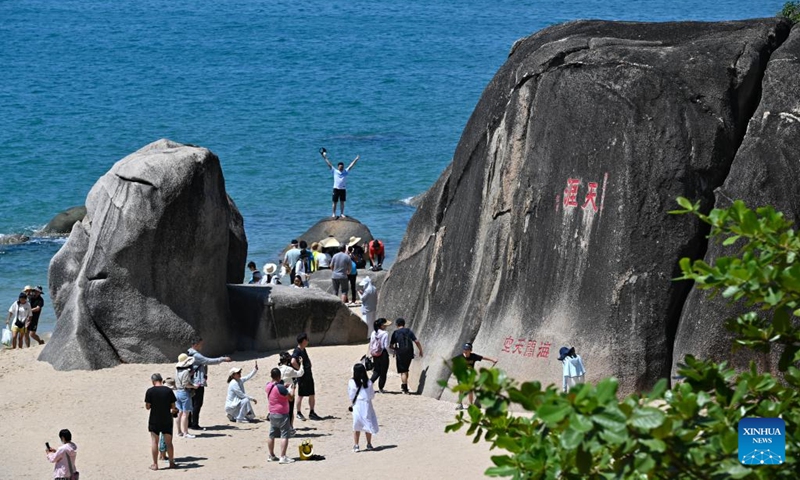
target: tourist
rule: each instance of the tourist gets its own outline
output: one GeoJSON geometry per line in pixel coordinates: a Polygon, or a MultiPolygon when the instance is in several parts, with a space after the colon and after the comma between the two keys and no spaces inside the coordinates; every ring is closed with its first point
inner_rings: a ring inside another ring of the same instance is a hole
{"type": "Polygon", "coordinates": [[[192,397],[192,410],[189,423],[189,428],[195,430],[206,430],[199,425],[200,412],[204,402],[204,392],[207,385],[208,373],[208,365],[216,365],[225,362],[232,362],[230,357],[223,357],[209,358],[204,356],[200,351],[203,346],[203,338],[198,338],[188,350],[187,354],[195,359],[192,368],[193,375],[192,382],[195,387],[194,394],[192,397]]]}
{"type": "Polygon", "coordinates": [[[322,245],[318,242],[314,242],[311,246],[312,251],[314,258],[315,270],[326,270],[330,269],[330,263],[331,257],[326,253],[322,250],[322,245]]]}
{"type": "Polygon", "coordinates": [[[361,303],[362,319],[368,326],[373,325],[376,319],[378,298],[377,290],[369,277],[365,277],[359,284],[359,291],[361,298],[361,303]]]}
{"type": "Polygon", "coordinates": [[[351,296],[352,302],[348,303],[348,306],[353,306],[357,305],[356,287],[357,275],[357,264],[353,252],[353,246],[348,247],[350,260],[351,260],[351,267],[347,277],[350,289],[351,296]]]}
{"type": "Polygon", "coordinates": [[[365,251],[361,244],[360,246],[361,237],[351,236],[348,242],[348,250],[351,257],[356,263],[356,268],[360,269],[364,269],[366,266],[365,251]]]}
{"type": "Polygon", "coordinates": [[[351,402],[351,408],[353,419],[354,442],[353,451],[355,453],[359,452],[360,432],[365,432],[367,444],[366,449],[373,450],[372,439],[372,435],[379,433],[379,427],[377,417],[372,402],[375,394],[373,384],[368,378],[365,366],[361,363],[356,363],[353,368],[353,378],[348,381],[348,395],[351,402]]]}
{"type": "Polygon", "coordinates": [[[27,287],[28,303],[31,308],[31,316],[26,329],[27,331],[25,339],[26,346],[30,347],[30,339],[33,338],[40,345],[45,343],[37,334],[38,325],[39,319],[44,303],[42,296],[43,290],[41,286],[37,286],[35,287],[27,287]]]}
{"type": "Polygon", "coordinates": [[[585,378],[585,369],[581,358],[576,352],[574,347],[565,347],[560,347],[558,360],[562,363],[563,368],[562,387],[563,392],[567,392],[578,383],[583,383],[585,378]]]}
{"type": "Polygon", "coordinates": [[[188,432],[189,418],[192,411],[192,396],[195,386],[192,382],[193,373],[191,368],[195,361],[194,357],[190,356],[185,353],[181,353],[178,358],[178,362],[176,365],[176,390],[175,394],[177,409],[179,410],[178,423],[178,436],[189,439],[196,437],[188,432]]]}
{"type": "MultiPolygon", "coordinates": [[[[465,359],[468,367],[474,369],[474,365],[476,362],[484,360],[492,362],[494,367],[498,361],[489,357],[476,354],[472,352],[472,343],[464,343],[462,350],[462,355],[465,359]]],[[[470,404],[474,403],[474,394],[471,390],[468,394],[469,405],[470,404]]],[[[461,411],[465,408],[463,404],[459,403],[456,409],[461,411]]]]}
{"type": "Polygon", "coordinates": [[[291,247],[284,255],[283,264],[290,277],[290,283],[294,283],[295,270],[294,269],[300,255],[301,249],[300,249],[298,240],[292,238],[291,243],[291,247]]]}
{"type": "Polygon", "coordinates": [[[279,359],[279,368],[281,372],[281,379],[289,391],[289,415],[292,435],[294,435],[294,414],[296,387],[296,380],[304,375],[305,371],[302,362],[302,357],[299,358],[299,368],[295,369],[292,365],[292,355],[288,352],[281,352],[279,359]]]}
{"type": "MultiPolygon", "coordinates": [[[[303,286],[308,287],[311,274],[313,271],[313,254],[308,250],[302,247],[299,259],[295,265],[295,276],[301,278],[303,286]]],[[[306,242],[301,242],[301,248],[304,243],[306,242]]]]}
{"type": "Polygon", "coordinates": [[[172,389],[164,385],[162,377],[159,373],[151,375],[152,386],[145,393],[145,408],[150,411],[148,425],[151,438],[151,453],[153,462],[150,467],[151,470],[158,470],[158,463],[160,436],[163,436],[169,461],[169,468],[175,468],[174,458],[174,449],[172,441],[173,429],[173,416],[176,411],[176,397],[172,389]]]}
{"type": "Polygon", "coordinates": [[[251,404],[257,404],[257,399],[250,397],[245,393],[244,383],[254,377],[259,368],[256,360],[253,370],[245,377],[241,376],[242,368],[230,368],[228,380],[228,391],[225,406],[225,411],[228,419],[233,422],[244,423],[252,423],[255,419],[255,414],[251,404]]]}
{"type": "Polygon", "coordinates": [[[338,297],[340,290],[343,303],[348,303],[348,298],[347,294],[348,286],[348,277],[352,269],[352,261],[350,257],[346,252],[347,248],[345,245],[339,246],[339,252],[332,257],[331,264],[332,273],[331,278],[332,285],[334,292],[338,297]]]}
{"type": "Polygon", "coordinates": [[[379,318],[374,323],[374,330],[370,337],[369,352],[373,359],[374,365],[373,373],[371,379],[372,383],[378,380],[378,385],[380,393],[385,393],[384,391],[389,365],[389,337],[386,329],[392,322],[384,318],[379,318]]]}
{"type": "Polygon", "coordinates": [[[297,335],[297,347],[293,350],[291,364],[294,369],[299,370],[302,364],[304,371],[303,375],[297,378],[297,386],[296,405],[297,409],[296,418],[305,422],[306,419],[302,412],[302,405],[304,397],[308,397],[309,413],[309,419],[314,420],[323,420],[315,413],[315,386],[312,369],[312,364],[308,356],[307,349],[309,342],[306,332],[297,335]]]}
{"type": "Polygon", "coordinates": [[[252,284],[259,284],[261,281],[263,276],[261,272],[257,268],[255,262],[251,261],[247,265],[247,267],[251,272],[252,275],[250,281],[247,283],[252,284]]]}
{"type": "Polygon", "coordinates": [[[27,295],[23,291],[18,295],[18,300],[13,303],[10,307],[6,322],[6,328],[13,319],[11,327],[12,337],[12,349],[17,348],[17,344],[21,350],[23,347],[23,339],[26,335],[26,327],[32,315],[30,306],[28,303],[27,295]]]}
{"type": "Polygon", "coordinates": [[[332,217],[337,219],[336,212],[336,206],[337,202],[341,202],[340,211],[341,218],[346,218],[344,213],[346,198],[346,180],[350,170],[355,166],[360,157],[358,154],[346,169],[343,162],[338,162],[336,169],[328,159],[326,150],[323,147],[320,152],[324,160],[333,174],[332,217]]]}
{"type": "Polygon", "coordinates": [[[278,266],[274,263],[266,263],[263,268],[265,274],[261,281],[261,285],[276,285],[281,284],[280,280],[280,276],[277,272],[278,266]]]}
{"type": "Polygon", "coordinates": [[[273,380],[266,385],[265,390],[268,399],[270,427],[268,441],[268,448],[269,452],[268,461],[272,462],[277,461],[281,464],[286,464],[293,463],[294,459],[287,457],[287,451],[289,439],[292,435],[291,431],[289,399],[289,390],[285,387],[282,378],[282,371],[278,368],[271,369],[271,379],[273,380]],[[275,454],[274,451],[275,438],[281,438],[281,455],[279,459],[275,454]]]}
{"type": "Polygon", "coordinates": [[[295,288],[306,288],[306,286],[303,281],[301,276],[300,275],[296,275],[293,282],[292,286],[295,288]]]}
{"type": "Polygon", "coordinates": [[[401,378],[401,389],[404,394],[409,394],[408,385],[408,380],[410,365],[414,357],[414,343],[419,350],[419,356],[423,358],[423,350],[421,344],[415,335],[413,331],[406,327],[406,322],[402,317],[396,320],[397,329],[392,333],[389,345],[396,357],[396,366],[401,378]]]}
{"type": "Polygon", "coordinates": [[[385,252],[384,243],[377,239],[374,239],[368,243],[366,249],[370,265],[372,271],[378,271],[382,270],[382,266],[385,256],[385,252]]]}
{"type": "Polygon", "coordinates": [[[57,480],[64,479],[78,478],[78,471],[76,465],[77,448],[76,444],[72,442],[72,437],[71,432],[67,429],[62,429],[59,433],[59,437],[62,443],[57,450],[50,448],[49,443],[46,443],[46,454],[47,458],[51,463],[55,463],[53,474],[53,478],[57,480]]]}

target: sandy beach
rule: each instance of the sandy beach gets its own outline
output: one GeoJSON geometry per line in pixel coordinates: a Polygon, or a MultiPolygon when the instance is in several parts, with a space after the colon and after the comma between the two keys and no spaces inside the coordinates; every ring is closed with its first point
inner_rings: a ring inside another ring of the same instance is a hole
{"type": "MultiPolygon", "coordinates": [[[[290,440],[289,456],[298,457],[297,445],[305,438],[313,442],[315,452],[326,459],[285,465],[266,462],[269,423],[262,421],[267,413],[264,390],[271,368],[277,365],[277,353],[239,352],[231,356],[235,361],[211,367],[200,424],[210,428],[193,439],[174,438],[175,453],[180,469],[152,472],[144,395],[153,372],[174,376],[174,364],[124,365],[106,370],[61,372],[36,359],[43,347],[0,351],[0,447],[5,454],[0,464],[0,479],[52,479],[52,466],[44,457],[44,442],[59,446],[58,430],[69,428],[78,447],[77,467],[84,479],[136,478],[259,479],[275,475],[309,478],[316,476],[349,480],[363,476],[366,470],[371,478],[442,479],[483,478],[482,472],[492,464],[487,443],[475,445],[463,432],[444,434],[444,428],[455,416],[454,404],[418,395],[402,395],[393,359],[387,384],[388,394],[377,394],[374,403],[381,429],[373,442],[378,451],[352,453],[352,420],[349,413],[346,386],[354,364],[366,351],[366,344],[353,346],[309,347],[317,386],[317,412],[328,420],[296,422],[298,436],[290,440]],[[232,366],[241,366],[248,374],[256,359],[261,370],[245,386],[248,393],[259,400],[255,408],[261,422],[254,424],[231,424],[224,414],[227,371],[232,366]]],[[[412,364],[412,376],[419,374],[412,364]]]]}

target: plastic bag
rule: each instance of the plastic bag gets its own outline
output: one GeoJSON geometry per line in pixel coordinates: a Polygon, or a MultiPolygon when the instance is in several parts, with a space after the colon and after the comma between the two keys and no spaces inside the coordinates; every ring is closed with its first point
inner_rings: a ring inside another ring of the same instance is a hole
{"type": "Polygon", "coordinates": [[[10,346],[12,342],[12,332],[7,328],[3,328],[2,335],[2,344],[5,346],[10,346]]]}

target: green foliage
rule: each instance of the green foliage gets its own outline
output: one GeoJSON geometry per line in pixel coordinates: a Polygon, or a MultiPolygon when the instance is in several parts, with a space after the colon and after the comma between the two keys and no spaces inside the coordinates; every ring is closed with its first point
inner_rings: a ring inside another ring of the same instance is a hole
{"type": "Polygon", "coordinates": [[[778,16],[786,18],[790,20],[794,23],[800,22],[800,2],[794,1],[789,1],[784,4],[781,11],[778,14],[778,16]]]}
{"type": "Polygon", "coordinates": [[[740,201],[726,209],[716,209],[704,216],[698,205],[680,197],[680,209],[670,213],[691,214],[711,225],[710,237],[731,249],[738,248],[738,255],[718,258],[713,266],[699,260],[681,259],[682,280],[693,280],[696,286],[749,306],[752,310],[726,323],[736,335],[736,346],[766,352],[778,344],[783,350],[780,365],[783,382],[768,373],[759,373],[752,363],[749,371],[738,373],[724,364],[687,357],[679,373],[686,379],[669,390],[666,379],[661,379],[650,393],[630,395],[620,402],[617,397],[618,380],[609,377],[596,385],[582,384],[565,393],[537,382],[518,383],[499,369],[472,370],[460,356],[450,366],[459,383],[451,389],[462,397],[472,390],[484,409],[472,405],[445,428],[447,432],[463,429],[477,442],[486,441],[499,452],[491,458],[494,466],[485,471],[486,475],[519,479],[560,478],[626,478],[645,479],[800,478],[800,464],[794,456],[800,448],[800,372],[796,365],[800,358],[800,334],[794,317],[800,314],[800,269],[797,265],[800,241],[784,216],[768,206],[752,212],[740,201]],[[738,422],[744,417],[782,417],[786,424],[786,463],[775,466],[745,466],[738,462],[738,422]],[[512,408],[526,413],[511,413],[512,408]]]}

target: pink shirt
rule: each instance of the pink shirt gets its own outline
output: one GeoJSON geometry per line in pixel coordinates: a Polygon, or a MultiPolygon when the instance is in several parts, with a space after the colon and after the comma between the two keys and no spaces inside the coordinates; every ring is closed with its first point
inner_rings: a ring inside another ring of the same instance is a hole
{"type": "Polygon", "coordinates": [[[67,455],[69,455],[74,471],[77,472],[76,459],[77,451],[76,453],[77,446],[71,442],[60,446],[56,451],[47,454],[48,459],[51,463],[55,463],[53,474],[53,478],[69,478],[71,475],[67,460],[67,455]]]}
{"type": "Polygon", "coordinates": [[[269,405],[269,413],[280,414],[289,414],[289,405],[288,396],[282,395],[279,391],[279,385],[275,382],[270,382],[265,386],[265,391],[267,394],[269,405]]]}

